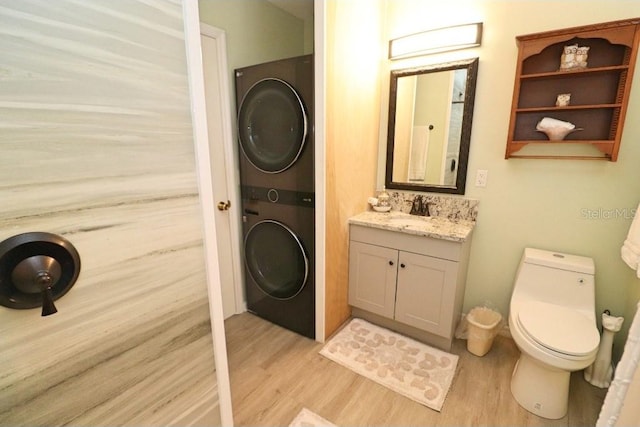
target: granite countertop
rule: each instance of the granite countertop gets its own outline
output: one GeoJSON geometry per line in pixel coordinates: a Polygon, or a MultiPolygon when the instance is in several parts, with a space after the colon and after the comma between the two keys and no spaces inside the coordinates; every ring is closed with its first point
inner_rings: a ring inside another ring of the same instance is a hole
{"type": "Polygon", "coordinates": [[[408,214],[396,211],[392,211],[387,213],[382,213],[370,211],[366,211],[348,219],[349,223],[362,226],[382,229],[416,235],[458,242],[464,242],[469,238],[475,225],[475,221],[461,220],[453,220],[441,217],[425,217],[408,214]]]}

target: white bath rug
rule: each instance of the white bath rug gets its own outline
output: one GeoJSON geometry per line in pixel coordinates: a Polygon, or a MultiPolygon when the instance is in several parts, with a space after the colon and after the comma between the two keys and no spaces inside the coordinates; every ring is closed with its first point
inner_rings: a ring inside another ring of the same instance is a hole
{"type": "Polygon", "coordinates": [[[435,410],[440,411],[453,379],[459,356],[436,349],[404,336],[369,323],[361,319],[353,319],[322,348],[320,354],[392,390],[435,410]]]}
{"type": "Polygon", "coordinates": [[[311,411],[306,408],[303,408],[289,425],[289,427],[336,427],[335,425],[311,411]]]}

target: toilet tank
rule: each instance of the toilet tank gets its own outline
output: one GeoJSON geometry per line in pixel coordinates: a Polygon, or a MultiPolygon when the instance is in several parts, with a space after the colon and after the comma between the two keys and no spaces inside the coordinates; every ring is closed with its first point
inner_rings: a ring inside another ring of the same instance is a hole
{"type": "Polygon", "coordinates": [[[522,299],[542,301],[578,310],[591,317],[595,317],[595,285],[594,281],[595,267],[591,258],[530,248],[525,248],[516,276],[512,297],[512,303],[522,299]]]}

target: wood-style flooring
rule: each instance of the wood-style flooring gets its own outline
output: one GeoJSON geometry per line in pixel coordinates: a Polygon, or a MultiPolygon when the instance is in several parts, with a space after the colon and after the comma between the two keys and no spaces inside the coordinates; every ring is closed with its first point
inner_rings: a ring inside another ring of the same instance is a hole
{"type": "Polygon", "coordinates": [[[279,327],[248,313],[230,317],[225,323],[235,426],[287,426],[304,406],[338,426],[591,426],[595,425],[606,391],[592,386],[583,379],[582,372],[573,373],[571,380],[571,394],[568,414],[560,420],[548,420],[529,413],[518,405],[510,393],[511,374],[520,352],[511,339],[500,336],[496,337],[491,351],[483,357],[474,356],[466,350],[466,341],[456,340],[451,352],[460,355],[457,371],[441,412],[434,411],[357,374],[318,354],[321,344],[279,327]]]}

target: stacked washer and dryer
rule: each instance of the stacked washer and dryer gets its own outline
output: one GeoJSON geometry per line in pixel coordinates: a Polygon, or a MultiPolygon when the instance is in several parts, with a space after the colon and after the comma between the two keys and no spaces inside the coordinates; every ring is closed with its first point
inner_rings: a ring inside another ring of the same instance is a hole
{"type": "Polygon", "coordinates": [[[314,259],[315,229],[313,105],[313,55],[306,55],[242,68],[235,71],[238,138],[240,146],[240,172],[244,244],[245,288],[248,311],[285,328],[311,338],[315,338],[315,306],[314,259]]]}

